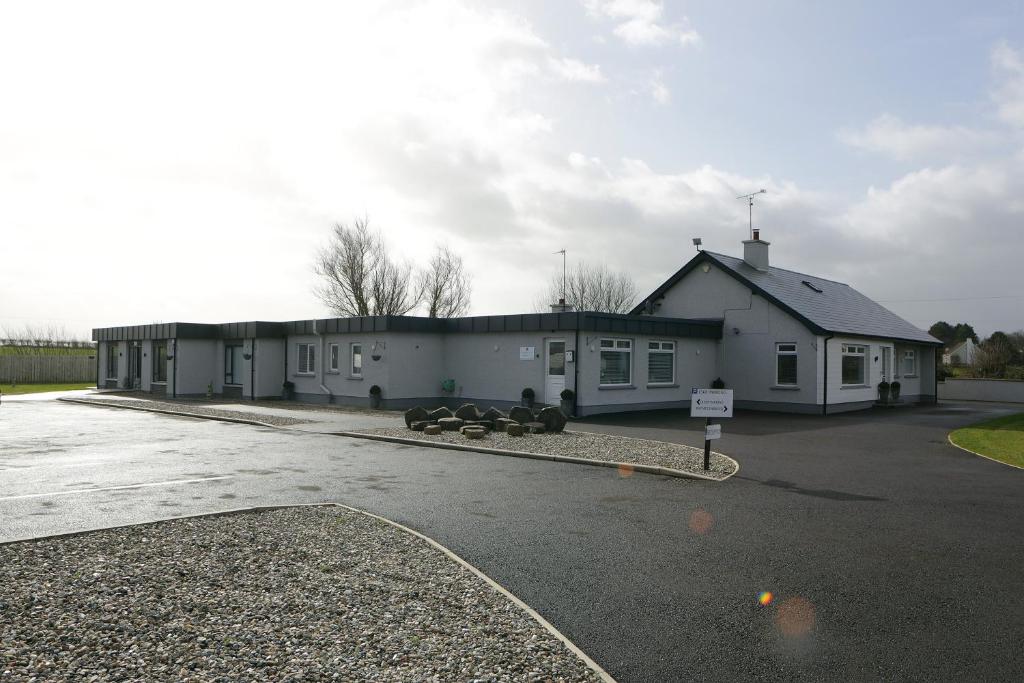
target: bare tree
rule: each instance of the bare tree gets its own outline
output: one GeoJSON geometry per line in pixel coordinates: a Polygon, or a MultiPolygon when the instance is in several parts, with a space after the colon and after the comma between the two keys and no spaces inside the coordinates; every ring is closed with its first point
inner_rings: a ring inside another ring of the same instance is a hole
{"type": "Polygon", "coordinates": [[[417,284],[421,299],[425,305],[428,318],[450,318],[463,315],[468,311],[471,297],[471,281],[464,269],[462,258],[447,247],[439,245],[425,270],[421,271],[417,284]]]}
{"type": "Polygon", "coordinates": [[[386,244],[379,232],[370,231],[368,218],[353,220],[353,225],[335,224],[330,241],[317,255],[314,270],[323,280],[315,293],[334,314],[342,316],[403,315],[414,309],[419,302],[413,283],[412,266],[406,263],[397,263],[389,256],[386,244]]]}
{"type": "Polygon", "coordinates": [[[55,324],[43,325],[35,325],[27,324],[18,329],[0,328],[0,346],[8,347],[8,353],[19,354],[34,354],[40,351],[51,351],[55,349],[78,348],[94,348],[95,344],[69,331],[67,327],[55,324]]]}
{"type": "MultiPolygon", "coordinates": [[[[639,295],[635,282],[625,273],[613,271],[604,264],[597,265],[581,262],[566,273],[564,287],[565,301],[576,310],[615,313],[628,313],[633,307],[639,295]]],[[[563,279],[560,274],[551,278],[544,302],[538,302],[538,309],[545,310],[549,304],[556,302],[563,297],[563,279]]]]}

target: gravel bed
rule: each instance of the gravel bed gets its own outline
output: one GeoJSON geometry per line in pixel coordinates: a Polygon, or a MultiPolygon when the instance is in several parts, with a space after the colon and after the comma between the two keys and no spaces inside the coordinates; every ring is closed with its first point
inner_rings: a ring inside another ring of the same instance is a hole
{"type": "Polygon", "coordinates": [[[377,428],[353,431],[361,433],[415,439],[431,442],[441,441],[466,445],[534,453],[566,456],[670,468],[712,476],[726,477],[736,470],[735,461],[713,452],[710,459],[710,468],[706,473],[703,469],[703,450],[679,444],[628,437],[573,431],[545,434],[530,434],[513,438],[503,432],[489,431],[482,439],[470,440],[458,432],[446,431],[438,435],[429,435],[404,428],[377,428]]]}
{"type": "Polygon", "coordinates": [[[104,405],[125,406],[125,405],[147,409],[172,411],[178,413],[189,413],[212,417],[225,417],[230,418],[252,420],[276,426],[285,426],[308,423],[310,421],[289,417],[243,411],[227,410],[189,403],[185,404],[180,402],[165,402],[146,399],[139,399],[132,401],[115,399],[87,398],[75,400],[104,405]]]}
{"type": "Polygon", "coordinates": [[[0,545],[0,680],[297,681],[596,681],[600,680],[579,658],[507,598],[423,540],[369,516],[333,507],[312,507],[169,521],[59,538],[0,545]]]}

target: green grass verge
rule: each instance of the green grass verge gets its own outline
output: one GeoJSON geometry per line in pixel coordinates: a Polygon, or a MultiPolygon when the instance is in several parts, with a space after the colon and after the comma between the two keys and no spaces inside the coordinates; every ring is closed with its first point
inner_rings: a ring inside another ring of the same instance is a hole
{"type": "Polygon", "coordinates": [[[1024,413],[991,420],[957,430],[950,434],[950,439],[954,444],[1002,462],[1024,468],[1024,413]]]}
{"type": "Polygon", "coordinates": [[[0,392],[5,395],[11,395],[36,393],[62,391],[79,390],[95,388],[95,383],[78,383],[76,384],[18,384],[13,386],[9,385],[0,385],[0,392]]]}

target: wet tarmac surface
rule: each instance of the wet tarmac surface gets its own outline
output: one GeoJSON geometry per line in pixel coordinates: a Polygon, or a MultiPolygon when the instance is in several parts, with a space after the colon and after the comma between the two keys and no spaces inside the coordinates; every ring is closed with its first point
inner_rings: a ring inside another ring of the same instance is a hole
{"type": "MultiPolygon", "coordinates": [[[[726,483],[699,482],[533,460],[522,460],[54,402],[5,400],[0,407],[0,541],[251,506],[335,501],[365,509],[411,526],[447,545],[529,603],[622,682],[700,679],[956,679],[1019,680],[1024,674],[1024,597],[1018,587],[1024,564],[1024,473],[959,451],[944,442],[947,430],[1008,411],[1000,406],[960,405],[835,417],[742,415],[727,424],[719,448],[740,460],[741,472],[726,483]],[[756,601],[763,590],[775,596],[766,607],[756,601]]],[[[575,427],[696,444],[699,425],[681,416],[659,413],[596,419],[575,427]]]]}

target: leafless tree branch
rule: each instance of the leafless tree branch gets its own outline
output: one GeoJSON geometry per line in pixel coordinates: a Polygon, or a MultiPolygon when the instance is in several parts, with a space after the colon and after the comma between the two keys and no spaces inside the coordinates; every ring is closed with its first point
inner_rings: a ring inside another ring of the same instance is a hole
{"type": "Polygon", "coordinates": [[[463,315],[468,311],[471,298],[471,281],[464,269],[463,260],[446,246],[438,246],[426,269],[419,274],[417,286],[428,316],[432,318],[451,318],[463,315]]]}
{"type": "MultiPolygon", "coordinates": [[[[565,301],[576,310],[616,313],[628,313],[633,307],[639,295],[635,282],[627,274],[613,271],[604,264],[597,265],[582,262],[567,272],[565,280],[565,301]]],[[[545,294],[545,299],[537,304],[537,310],[547,310],[548,306],[562,298],[563,286],[562,275],[552,276],[545,294]]]]}

